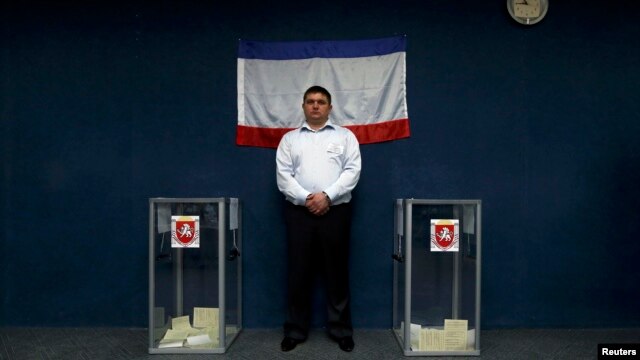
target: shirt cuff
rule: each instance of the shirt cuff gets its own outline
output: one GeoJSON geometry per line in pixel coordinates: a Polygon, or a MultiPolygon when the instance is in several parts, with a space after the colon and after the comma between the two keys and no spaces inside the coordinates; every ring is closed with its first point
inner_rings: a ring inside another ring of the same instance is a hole
{"type": "Polygon", "coordinates": [[[322,193],[324,194],[328,201],[329,207],[332,203],[332,200],[330,196],[325,192],[323,191],[322,193]]]}
{"type": "Polygon", "coordinates": [[[307,198],[310,193],[308,192],[301,192],[299,193],[298,193],[294,203],[296,205],[304,206],[306,203],[307,198]]]}
{"type": "Polygon", "coordinates": [[[322,192],[325,193],[329,198],[331,203],[333,203],[336,199],[338,195],[337,193],[330,188],[327,189],[322,192]]]}

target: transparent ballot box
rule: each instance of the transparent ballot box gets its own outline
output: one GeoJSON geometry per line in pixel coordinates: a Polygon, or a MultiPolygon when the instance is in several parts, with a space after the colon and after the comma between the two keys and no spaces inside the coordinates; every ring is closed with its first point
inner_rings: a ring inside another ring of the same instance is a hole
{"type": "Polygon", "coordinates": [[[395,215],[393,305],[393,332],[406,356],[480,356],[481,226],[481,200],[435,200],[399,199],[396,203],[395,215]]]}
{"type": "Polygon", "coordinates": [[[237,198],[151,198],[149,203],[149,354],[207,354],[224,353],[242,330],[241,287],[242,264],[241,259],[241,205],[237,198]]]}

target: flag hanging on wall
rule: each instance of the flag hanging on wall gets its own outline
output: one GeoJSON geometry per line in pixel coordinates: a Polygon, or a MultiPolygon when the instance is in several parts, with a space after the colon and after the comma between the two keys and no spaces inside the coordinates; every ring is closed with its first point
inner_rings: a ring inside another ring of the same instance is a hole
{"type": "Polygon", "coordinates": [[[343,41],[270,42],[240,40],[237,68],[238,103],[238,118],[236,144],[241,145],[276,148],[284,133],[301,126],[305,122],[302,107],[302,97],[305,90],[314,85],[325,87],[332,95],[333,108],[330,117],[331,121],[352,130],[361,144],[374,143],[410,137],[406,95],[406,36],[396,36],[382,39],[343,41]]]}

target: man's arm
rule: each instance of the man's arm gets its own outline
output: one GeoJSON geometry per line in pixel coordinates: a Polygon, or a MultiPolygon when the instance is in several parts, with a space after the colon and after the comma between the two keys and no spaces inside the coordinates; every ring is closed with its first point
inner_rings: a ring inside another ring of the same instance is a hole
{"type": "Polygon", "coordinates": [[[310,192],[303,188],[297,181],[294,176],[294,166],[291,151],[291,145],[286,136],[281,141],[278,147],[276,155],[276,160],[277,184],[280,191],[290,200],[297,205],[305,205],[310,192]]]}
{"type": "Polygon", "coordinates": [[[361,170],[361,157],[358,140],[350,130],[346,130],[348,131],[345,149],[345,161],[343,170],[338,179],[324,191],[329,197],[332,202],[354,189],[358,182],[361,170]]]}

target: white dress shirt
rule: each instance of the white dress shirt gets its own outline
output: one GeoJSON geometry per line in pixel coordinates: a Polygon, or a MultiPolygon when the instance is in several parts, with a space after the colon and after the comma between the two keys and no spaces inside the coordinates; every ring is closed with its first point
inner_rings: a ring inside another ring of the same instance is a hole
{"type": "Polygon", "coordinates": [[[361,168],[361,158],[358,141],[351,131],[343,127],[332,124],[330,119],[320,130],[313,130],[306,124],[299,128],[286,133],[280,142],[276,153],[277,179],[278,188],[285,196],[287,200],[296,205],[305,205],[307,196],[312,193],[325,192],[331,200],[332,205],[350,202],[351,198],[351,192],[355,187],[359,179],[361,168]]]}

